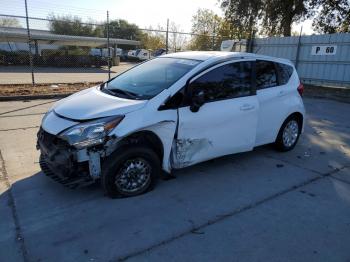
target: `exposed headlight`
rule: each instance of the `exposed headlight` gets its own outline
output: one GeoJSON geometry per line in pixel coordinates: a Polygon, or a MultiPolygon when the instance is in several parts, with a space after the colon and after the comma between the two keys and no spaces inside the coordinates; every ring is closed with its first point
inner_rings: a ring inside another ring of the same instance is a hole
{"type": "Polygon", "coordinates": [[[103,143],[108,133],[120,123],[125,116],[114,116],[112,117],[108,117],[89,122],[79,124],[72,127],[65,131],[59,135],[60,138],[67,141],[71,145],[79,149],[103,143]]]}

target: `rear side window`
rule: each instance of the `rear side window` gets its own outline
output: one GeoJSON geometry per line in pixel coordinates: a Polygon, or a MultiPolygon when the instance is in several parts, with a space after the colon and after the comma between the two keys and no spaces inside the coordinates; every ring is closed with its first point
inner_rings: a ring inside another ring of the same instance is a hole
{"type": "Polygon", "coordinates": [[[251,75],[252,67],[251,62],[237,62],[235,63],[227,64],[214,69],[203,75],[191,83],[191,88],[194,93],[204,92],[206,102],[214,101],[218,100],[234,98],[238,97],[247,96],[251,94],[251,84],[252,80],[251,75]]]}
{"type": "Polygon", "coordinates": [[[279,63],[274,63],[276,64],[276,68],[279,76],[279,85],[283,85],[287,84],[293,72],[293,67],[285,64],[279,63]]]}
{"type": "Polygon", "coordinates": [[[276,86],[278,85],[277,80],[277,75],[274,63],[269,61],[257,60],[256,63],[256,81],[257,89],[262,89],[276,86]]]}

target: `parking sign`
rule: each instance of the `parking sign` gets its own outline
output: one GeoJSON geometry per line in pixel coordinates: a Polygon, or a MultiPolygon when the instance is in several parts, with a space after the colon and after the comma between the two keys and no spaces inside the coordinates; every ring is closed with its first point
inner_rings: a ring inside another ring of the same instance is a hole
{"type": "Polygon", "coordinates": [[[311,53],[311,55],[335,55],[336,53],[337,46],[335,45],[321,45],[317,46],[312,46],[311,53]]]}

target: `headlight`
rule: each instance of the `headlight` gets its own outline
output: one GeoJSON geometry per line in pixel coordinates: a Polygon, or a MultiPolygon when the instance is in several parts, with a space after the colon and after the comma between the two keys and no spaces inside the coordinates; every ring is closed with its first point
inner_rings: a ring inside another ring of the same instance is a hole
{"type": "Polygon", "coordinates": [[[105,139],[109,132],[119,124],[124,117],[125,116],[114,116],[112,117],[108,117],[104,118],[94,121],[83,123],[76,125],[70,128],[59,135],[60,138],[67,141],[70,145],[74,146],[79,149],[103,143],[105,139]]]}

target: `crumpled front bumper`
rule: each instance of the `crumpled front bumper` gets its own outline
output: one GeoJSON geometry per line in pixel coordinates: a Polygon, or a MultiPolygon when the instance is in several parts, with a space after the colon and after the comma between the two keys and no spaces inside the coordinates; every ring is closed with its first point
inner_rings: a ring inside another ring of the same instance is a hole
{"type": "Polygon", "coordinates": [[[89,176],[89,169],[88,162],[77,162],[76,149],[69,146],[66,142],[61,140],[55,136],[50,134],[41,128],[38,133],[37,148],[41,153],[39,162],[42,170],[44,174],[50,177],[54,180],[68,187],[73,188],[84,186],[91,184],[96,181],[89,176]]]}

